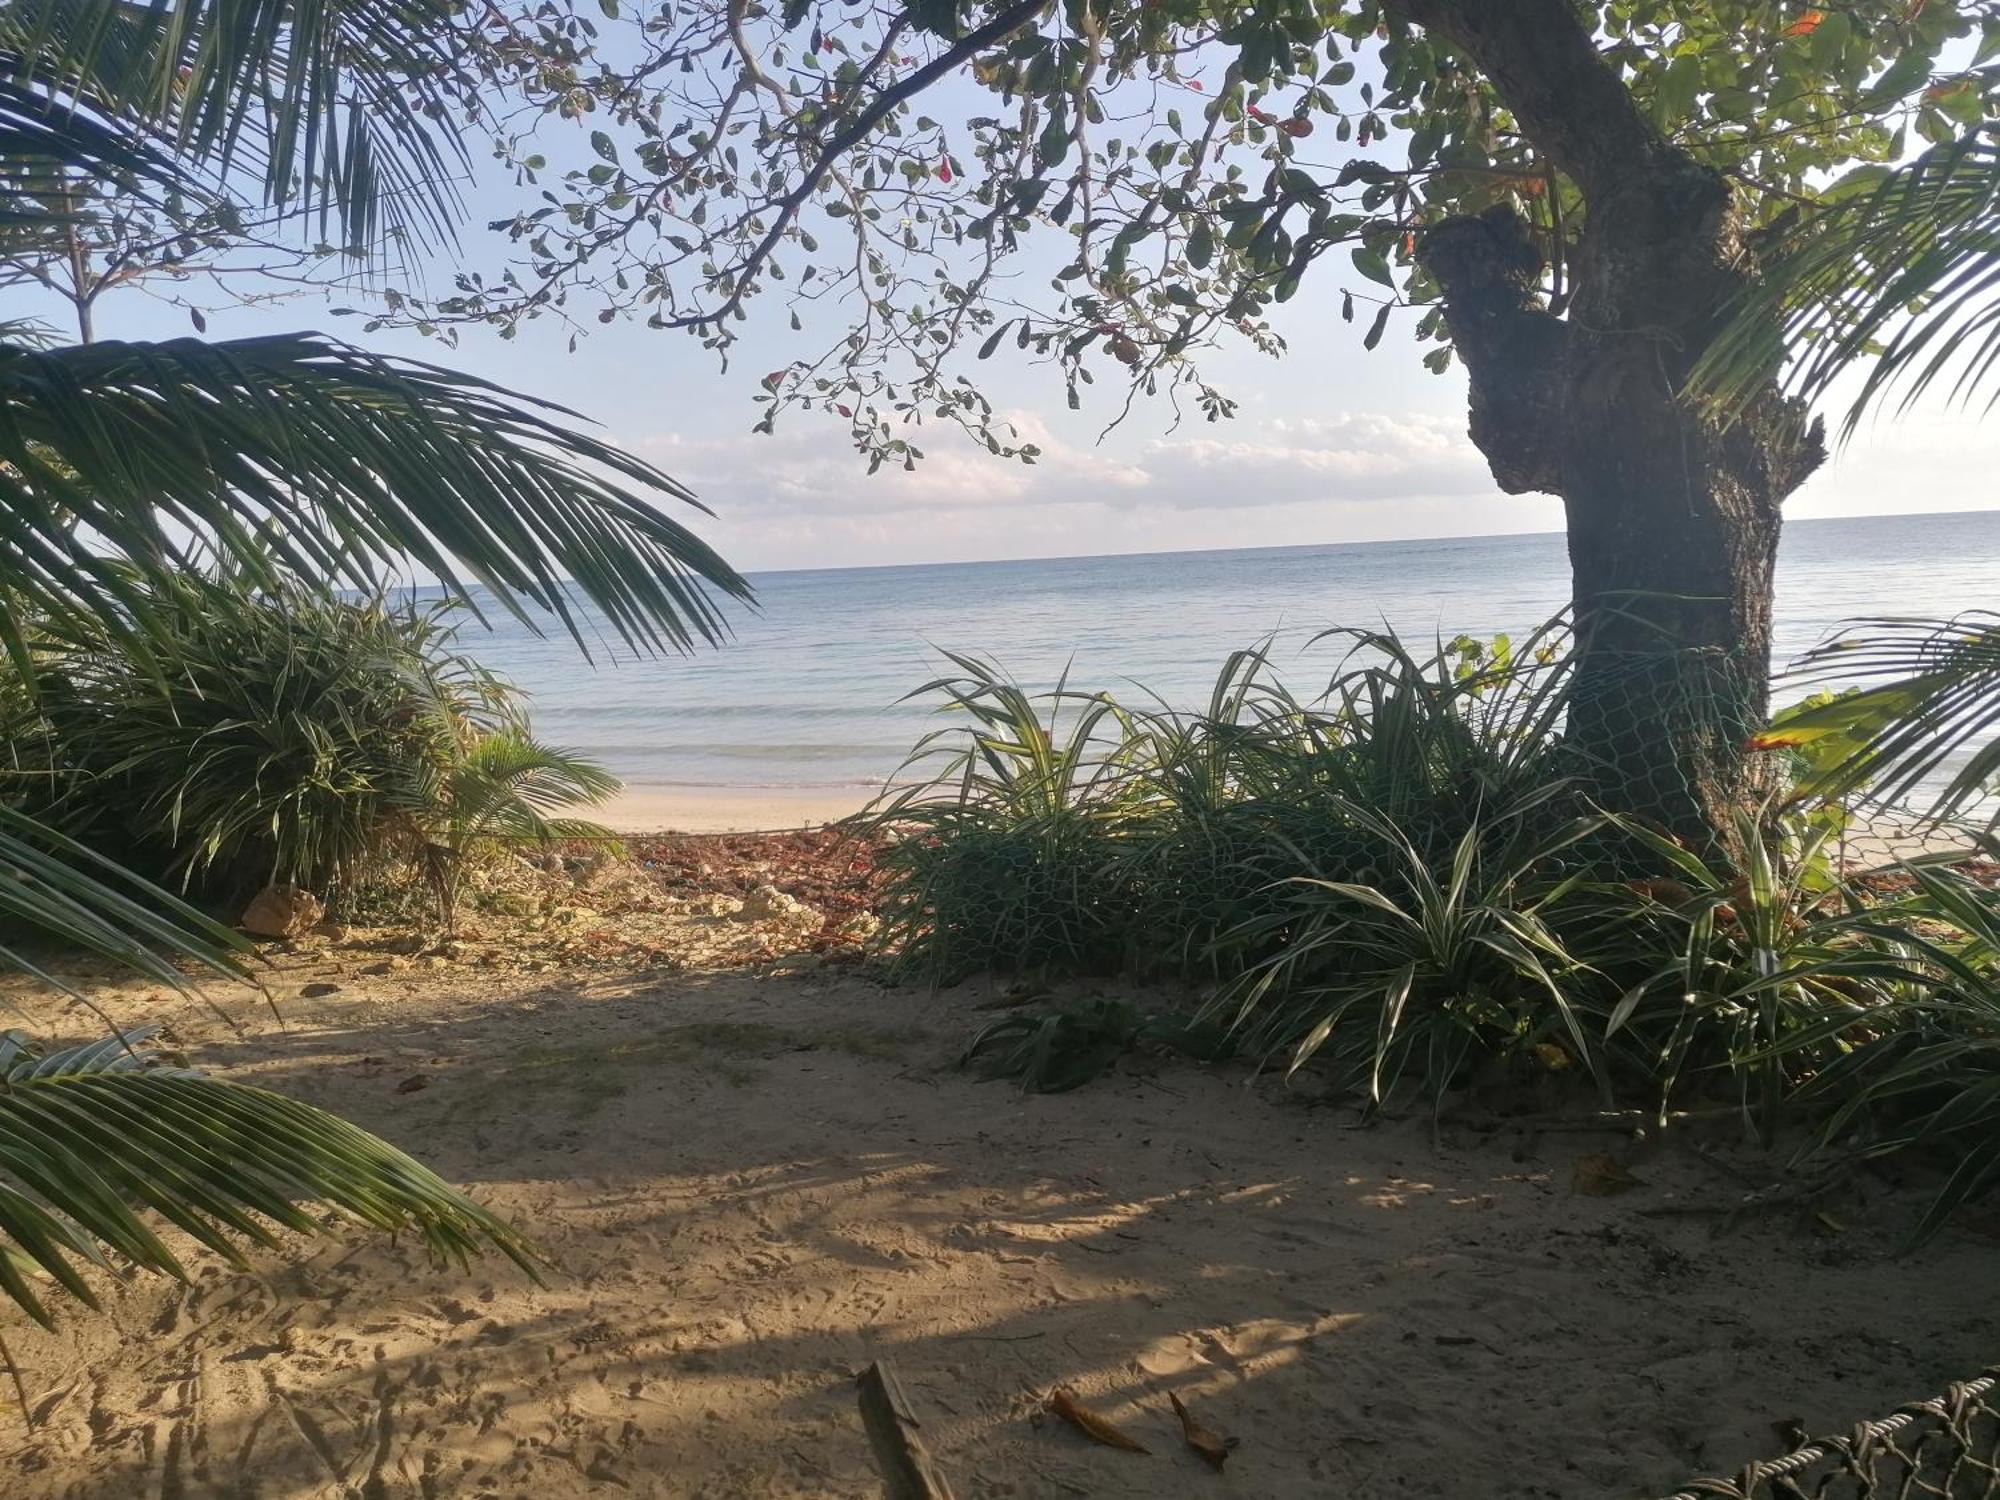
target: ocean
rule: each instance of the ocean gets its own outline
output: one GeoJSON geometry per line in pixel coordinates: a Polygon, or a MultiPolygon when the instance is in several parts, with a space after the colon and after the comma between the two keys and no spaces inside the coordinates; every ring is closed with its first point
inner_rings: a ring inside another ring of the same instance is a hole
{"type": "MultiPolygon", "coordinates": [[[[915,740],[938,721],[904,694],[941,674],[940,648],[986,654],[1027,686],[1048,687],[1068,667],[1070,686],[1192,706],[1201,701],[1228,652],[1276,634],[1275,666],[1296,692],[1317,691],[1337,662],[1341,646],[1309,639],[1329,626],[1391,627],[1409,641],[1528,632],[1567,602],[1568,565],[1559,533],[1495,537],[1014,561],[775,572],[752,576],[761,607],[731,609],[732,639],[694,656],[632,659],[594,646],[595,667],[560,633],[540,637],[497,613],[490,632],[468,624],[460,644],[526,690],[539,737],[596,758],[639,792],[816,792],[861,801],[896,769],[915,740]]],[[[1847,618],[1875,614],[1950,615],[1973,607],[2000,608],[2000,512],[1791,522],[1785,530],[1777,574],[1776,653],[1781,662],[1808,648],[1847,618]]]]}

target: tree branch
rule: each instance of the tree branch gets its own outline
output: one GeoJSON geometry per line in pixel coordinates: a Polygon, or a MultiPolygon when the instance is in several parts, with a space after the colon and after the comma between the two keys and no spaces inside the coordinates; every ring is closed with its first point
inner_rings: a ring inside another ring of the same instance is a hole
{"type": "Polygon", "coordinates": [[[1388,0],[1387,9],[1451,43],[1483,72],[1528,137],[1590,196],[1673,148],[1641,112],[1629,89],[1599,54],[1587,25],[1572,0],[1388,0]]]}
{"type": "Polygon", "coordinates": [[[667,327],[703,327],[720,325],[742,306],[749,288],[801,210],[842,155],[866,138],[902,101],[916,95],[984,49],[1002,40],[1046,10],[1051,0],[1020,0],[960,39],[935,58],[876,96],[865,108],[822,145],[797,186],[777,199],[771,224],[734,273],[734,284],[729,296],[715,310],[664,319],[667,327]]]}
{"type": "Polygon", "coordinates": [[[1469,373],[1470,436],[1487,459],[1496,482],[1508,493],[1560,492],[1562,477],[1559,459],[1564,368],[1570,332],[1566,324],[1543,307],[1538,290],[1544,260],[1525,222],[1513,208],[1502,204],[1478,216],[1447,221],[1425,233],[1416,253],[1423,266],[1440,284],[1447,326],[1469,373]]]}

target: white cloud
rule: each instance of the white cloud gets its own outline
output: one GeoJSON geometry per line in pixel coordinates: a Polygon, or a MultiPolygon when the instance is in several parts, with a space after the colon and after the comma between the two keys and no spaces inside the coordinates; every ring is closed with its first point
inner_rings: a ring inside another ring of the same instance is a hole
{"type": "Polygon", "coordinates": [[[1199,508],[1490,495],[1495,489],[1483,462],[1466,437],[1462,421],[1428,414],[1391,415],[1368,412],[1344,412],[1331,417],[1273,421],[1235,429],[1217,424],[1195,434],[1158,439],[1148,445],[1145,466],[1157,479],[1147,498],[1185,508],[1199,508]]]}
{"type": "Polygon", "coordinates": [[[685,482],[733,523],[785,519],[822,522],[900,515],[930,526],[967,513],[1058,507],[1232,511],[1307,503],[1455,498],[1494,494],[1492,483],[1457,421],[1432,415],[1349,412],[1321,418],[1201,425],[1143,441],[1086,447],[1065,440],[1032,415],[1011,416],[1022,437],[1043,449],[1035,465],[994,458],[948,428],[918,438],[927,453],[912,472],[887,466],[872,476],[833,429],[803,417],[771,436],[691,437],[679,434],[640,439],[640,452],[685,482]]]}

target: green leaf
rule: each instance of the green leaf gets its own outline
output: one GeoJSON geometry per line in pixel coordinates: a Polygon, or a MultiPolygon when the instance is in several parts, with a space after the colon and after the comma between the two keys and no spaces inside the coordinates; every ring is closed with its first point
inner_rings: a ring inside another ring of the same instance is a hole
{"type": "Polygon", "coordinates": [[[264,580],[278,568],[362,589],[412,562],[464,599],[475,581],[534,628],[530,606],[552,613],[583,646],[586,628],[574,602],[587,599],[621,638],[638,649],[680,648],[721,635],[721,619],[702,584],[744,597],[748,587],[693,533],[655,508],[652,496],[693,504],[691,493],[661,472],[581,432],[575,414],[427,364],[375,356],[312,334],[213,342],[181,340],[36,350],[0,345],[0,539],[14,596],[58,617],[91,617],[127,633],[145,602],[140,575],[107,565],[106,554],[186,566],[187,536],[207,540],[264,580]]]}
{"type": "Polygon", "coordinates": [[[1352,261],[1356,269],[1369,280],[1393,288],[1395,280],[1385,251],[1358,245],[1351,252],[1352,261]]]}
{"type": "Polygon", "coordinates": [[[1380,342],[1386,329],[1393,307],[1392,303],[1384,303],[1379,309],[1364,337],[1363,348],[1372,351],[1380,342]]]}
{"type": "Polygon", "coordinates": [[[1187,247],[1187,260],[1195,270],[1205,270],[1212,261],[1215,247],[1213,235],[1208,221],[1204,219],[1198,223],[1190,235],[1187,247]]]}
{"type": "Polygon", "coordinates": [[[36,1321],[49,1326],[50,1314],[15,1266],[36,1265],[81,1301],[94,1301],[75,1264],[101,1261],[100,1244],[145,1269],[184,1278],[183,1267],[141,1213],[150,1210],[240,1267],[242,1243],[275,1244],[272,1226],[310,1235],[323,1229],[302,1204],[317,1203],[384,1232],[416,1232],[439,1259],[461,1262],[491,1246],[538,1279],[538,1258],[521,1236],[396,1148],[327,1112],[265,1091],[160,1065],[147,1049],[148,1030],[45,1056],[16,1048],[0,1091],[0,1168],[35,1197],[0,1183],[0,1253],[0,1288],[36,1321]]]}
{"type": "Polygon", "coordinates": [[[1689,52],[1675,57],[1661,76],[1655,95],[1655,115],[1664,125],[1679,121],[1692,113],[1702,85],[1702,60],[1700,54],[1689,52]]]}

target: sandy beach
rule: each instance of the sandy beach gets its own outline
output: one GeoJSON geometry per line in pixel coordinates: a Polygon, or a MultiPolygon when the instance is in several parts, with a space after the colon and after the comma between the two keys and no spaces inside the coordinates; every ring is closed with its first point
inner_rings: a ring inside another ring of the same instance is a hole
{"type": "Polygon", "coordinates": [[[626,786],[613,800],[593,811],[593,819],[621,832],[646,833],[669,831],[708,833],[784,830],[821,826],[862,810],[872,793],[855,788],[745,789],[719,787],[626,786]]]}
{"type": "MultiPolygon", "coordinates": [[[[268,982],[284,1024],[249,992],[213,992],[219,1010],[142,985],[104,985],[99,997],[120,1020],[154,1022],[203,1066],[330,1106],[416,1152],[533,1235],[552,1259],[546,1286],[497,1261],[435,1269],[414,1248],[347,1232],[252,1255],[248,1271],[190,1252],[191,1283],[100,1275],[106,1314],[67,1309],[59,1332],[7,1330],[36,1424],[0,1438],[0,1488],[13,1500],[330,1496],[346,1500],[491,1500],[602,1493],[666,1500],[878,1496],[882,1486],[856,1413],[854,1374],[873,1359],[891,1363],[959,1497],[1510,1496],[1640,1500],[1775,1450],[1774,1421],[1839,1431],[1990,1361],[2000,1246],[1990,1215],[1968,1219],[1907,1259],[1896,1253],[1929,1185],[1863,1174],[1809,1211],[1783,1203],[1778,1164],[1719,1136],[1650,1150],[1588,1118],[1453,1116],[1360,1126],[1353,1110],[1246,1072],[1142,1058],[1077,1093],[1031,1097],[953,1067],[968,1038],[1019,992],[884,986],[813,913],[750,921],[732,896],[667,897],[612,876],[552,901],[517,932],[476,931],[450,953],[416,953],[397,933],[352,931],[270,950],[268,982]],[[1096,1446],[1043,1411],[1063,1385],[1151,1450],[1142,1455],[1096,1446]],[[1168,1395],[1239,1444],[1220,1478],[1181,1445],[1168,1395]],[[1579,1192],[1608,1154],[1632,1179],[1616,1197],[1579,1192]]],[[[92,1018],[13,982],[9,996],[48,1034],[91,1034],[92,1018]]]]}

